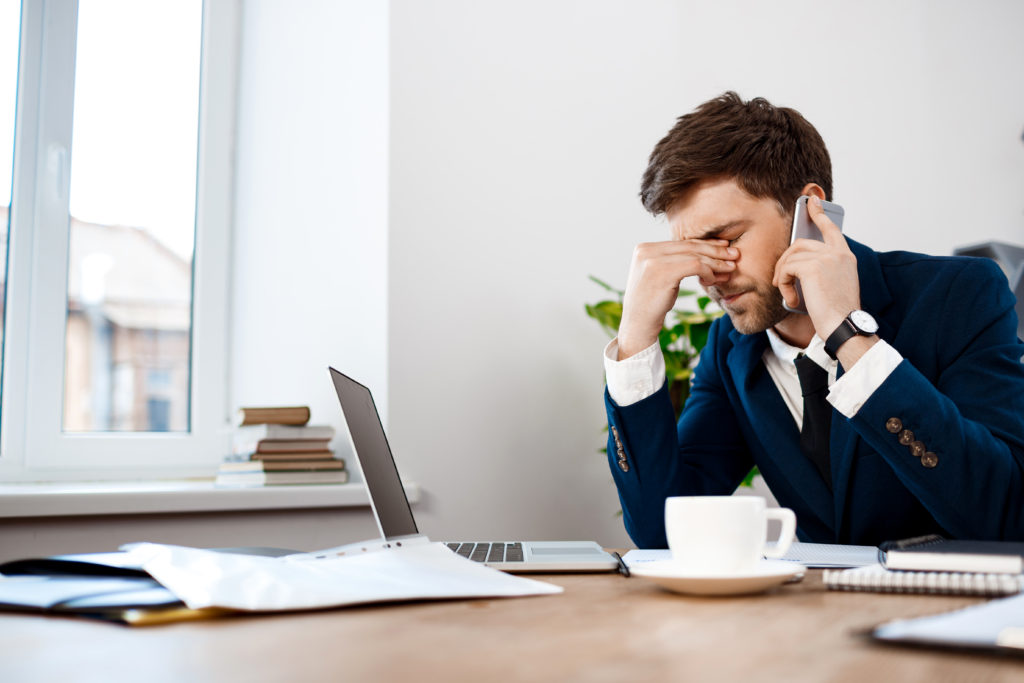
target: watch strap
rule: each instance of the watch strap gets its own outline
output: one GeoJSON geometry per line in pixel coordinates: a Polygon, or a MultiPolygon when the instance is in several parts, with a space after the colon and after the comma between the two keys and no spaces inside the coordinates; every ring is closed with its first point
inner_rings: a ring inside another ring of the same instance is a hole
{"type": "Polygon", "coordinates": [[[839,348],[847,341],[851,338],[858,335],[860,331],[847,316],[840,324],[828,337],[825,341],[824,348],[829,357],[834,360],[838,360],[837,355],[839,348]]]}

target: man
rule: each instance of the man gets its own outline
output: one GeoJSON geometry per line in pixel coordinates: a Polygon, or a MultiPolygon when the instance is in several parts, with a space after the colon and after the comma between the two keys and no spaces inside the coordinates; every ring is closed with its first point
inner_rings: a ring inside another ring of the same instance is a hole
{"type": "Polygon", "coordinates": [[[878,253],[844,236],[824,214],[819,200],[832,200],[831,160],[819,133],[795,110],[775,107],[761,98],[745,102],[730,91],[683,116],[654,149],[642,182],[641,198],[650,213],[666,215],[672,240],[638,245],[633,254],[618,337],[605,349],[610,464],[620,495],[626,528],[638,547],[665,547],[664,499],[676,495],[729,495],[755,464],[780,504],[797,512],[799,539],[812,542],[868,544],[932,533],[971,539],[1023,539],[1024,527],[1024,346],[1016,335],[1015,300],[999,267],[985,259],[935,257],[903,252],[878,253]],[[694,374],[690,397],[676,426],[657,337],[684,277],[694,276],[727,314],[714,323],[694,374]],[[808,212],[825,239],[789,241],[795,201],[809,195],[808,212]],[[790,313],[782,304],[796,305],[799,280],[808,314],[790,313]]]}

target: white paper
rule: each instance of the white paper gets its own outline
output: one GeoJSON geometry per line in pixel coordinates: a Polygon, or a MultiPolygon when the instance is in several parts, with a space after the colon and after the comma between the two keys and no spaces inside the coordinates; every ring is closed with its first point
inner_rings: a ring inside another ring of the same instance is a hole
{"type": "Polygon", "coordinates": [[[356,555],[336,556],[296,555],[274,558],[230,554],[178,546],[141,543],[125,547],[146,571],[193,609],[216,607],[254,611],[295,610],[398,600],[521,596],[561,593],[563,589],[554,585],[501,572],[459,556],[442,544],[424,541],[356,555]]]}
{"type": "MultiPolygon", "coordinates": [[[[866,566],[878,562],[877,547],[869,546],[805,543],[794,541],[790,548],[781,560],[799,563],[809,568],[838,568],[866,566]]],[[[628,551],[622,558],[629,568],[647,562],[671,560],[671,550],[661,549],[637,549],[628,551]]]]}
{"type": "Polygon", "coordinates": [[[878,563],[878,547],[872,546],[807,543],[794,542],[788,551],[781,559],[798,562],[812,568],[844,568],[866,566],[878,563]]]}
{"type": "Polygon", "coordinates": [[[625,553],[622,557],[624,563],[630,568],[650,562],[661,561],[666,561],[672,559],[671,551],[666,549],[633,549],[625,553]]]}
{"type": "Polygon", "coordinates": [[[877,628],[874,633],[875,637],[885,640],[908,640],[953,645],[991,646],[997,644],[1009,647],[1021,647],[1013,637],[1024,625],[1024,595],[1018,595],[939,615],[914,619],[893,621],[877,628]]]}

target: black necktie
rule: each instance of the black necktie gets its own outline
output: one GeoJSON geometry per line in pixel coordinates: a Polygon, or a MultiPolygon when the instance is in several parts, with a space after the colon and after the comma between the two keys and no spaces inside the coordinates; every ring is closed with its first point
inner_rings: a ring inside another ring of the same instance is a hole
{"type": "Polygon", "coordinates": [[[832,408],[825,398],[828,390],[828,371],[822,368],[806,355],[801,354],[794,360],[804,400],[803,419],[800,436],[800,449],[814,464],[830,489],[832,489],[829,449],[829,443],[832,408]]]}

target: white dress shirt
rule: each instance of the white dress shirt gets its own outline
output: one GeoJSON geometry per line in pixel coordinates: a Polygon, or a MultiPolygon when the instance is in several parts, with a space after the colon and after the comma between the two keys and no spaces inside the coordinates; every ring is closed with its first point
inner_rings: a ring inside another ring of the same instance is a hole
{"type": "MultiPolygon", "coordinates": [[[[829,372],[829,392],[826,398],[834,408],[848,418],[852,418],[902,360],[902,356],[886,342],[880,339],[849,369],[837,380],[838,362],[830,358],[824,350],[824,343],[816,334],[804,350],[784,342],[772,329],[767,330],[769,345],[762,359],[798,427],[802,424],[803,400],[794,360],[799,353],[804,353],[829,372]]],[[[613,402],[622,407],[630,405],[650,396],[660,389],[665,380],[665,362],[658,343],[623,361],[618,361],[617,337],[605,347],[604,362],[608,390],[613,402]]]]}

